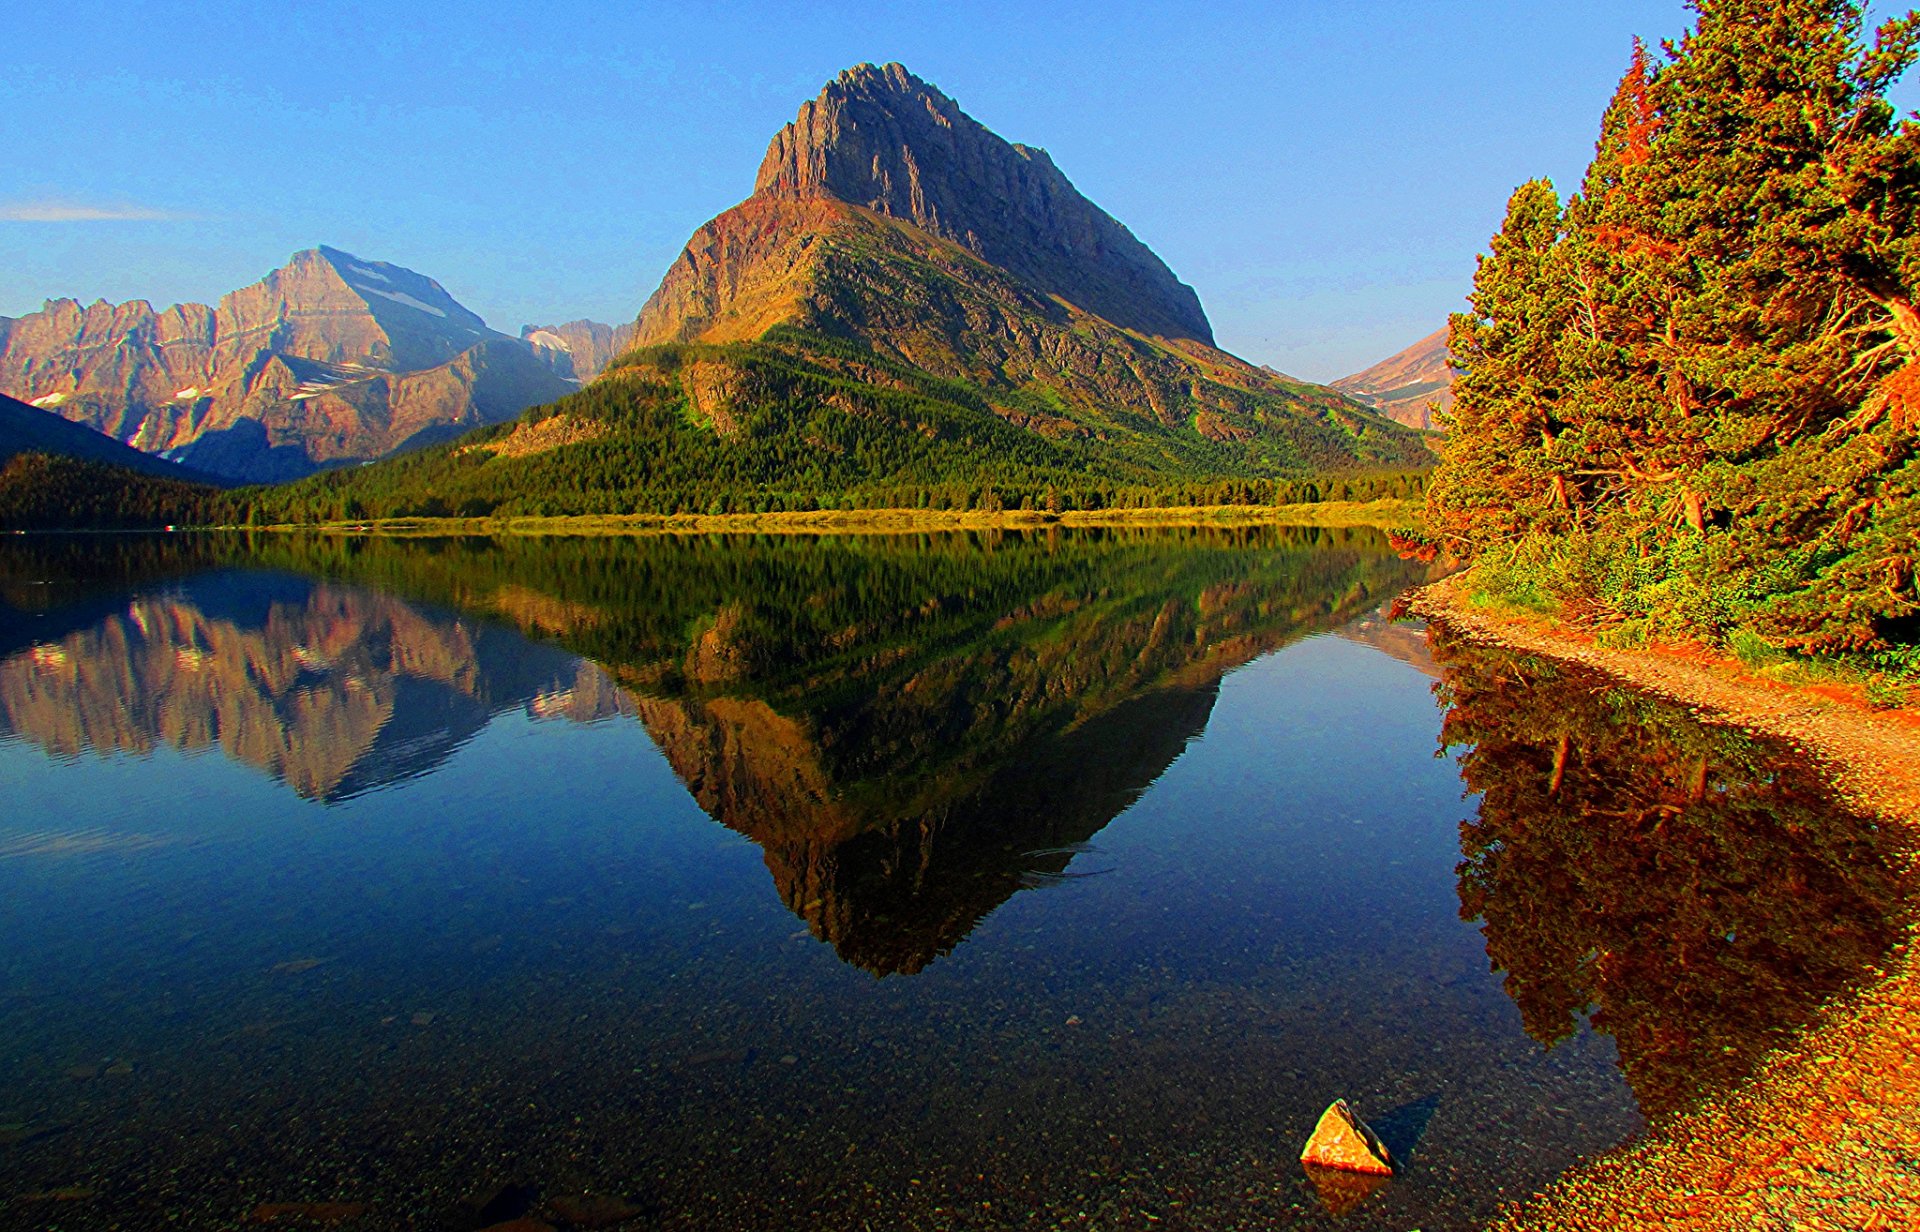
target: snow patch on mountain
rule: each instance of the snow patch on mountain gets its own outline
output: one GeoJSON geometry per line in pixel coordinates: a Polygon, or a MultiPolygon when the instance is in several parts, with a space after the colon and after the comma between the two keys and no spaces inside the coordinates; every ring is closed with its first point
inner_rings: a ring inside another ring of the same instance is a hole
{"type": "Polygon", "coordinates": [[[424,302],[403,292],[390,291],[372,287],[356,287],[357,290],[381,296],[390,300],[406,305],[445,319],[448,315],[443,309],[424,302]]]}

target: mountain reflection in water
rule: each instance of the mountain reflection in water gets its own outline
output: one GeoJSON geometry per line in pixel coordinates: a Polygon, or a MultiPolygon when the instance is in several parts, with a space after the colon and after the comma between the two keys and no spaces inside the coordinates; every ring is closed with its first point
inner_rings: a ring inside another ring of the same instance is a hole
{"type": "Polygon", "coordinates": [[[80,558],[14,561],[4,590],[15,652],[0,662],[0,726],[63,756],[216,747],[306,796],[331,802],[431,771],[503,710],[582,721],[637,715],[702,810],[759,845],[782,901],[848,962],[879,974],[919,972],[1017,891],[1057,880],[1084,844],[1152,784],[1207,725],[1221,674],[1287,642],[1352,621],[1422,576],[1370,531],[1264,529],[1177,534],[1134,535],[1003,534],[838,540],[253,540],[184,546],[170,562],[147,541],[90,548],[80,558]],[[24,584],[35,573],[85,580],[96,594],[34,593],[24,584]],[[100,580],[116,573],[148,581],[106,609],[100,580]]]}
{"type": "Polygon", "coordinates": [[[0,1228],[239,1226],[261,1203],[368,1202],[367,1228],[467,1227],[498,1192],[623,1195],[660,1228],[913,1226],[1330,1227],[1466,1231],[1581,1160],[1743,1078],[1875,967],[1899,933],[1903,851],[1832,802],[1789,750],[1701,725],[1684,711],[1535,660],[1465,646],[1378,618],[1380,604],[1425,575],[1372,531],[1249,531],[690,539],[25,538],[0,552],[0,956],[0,1228]],[[1409,1163],[1379,1192],[1317,1193],[1292,1156],[1332,1097],[1352,1097],[1409,1163]],[[92,1192],[57,1210],[18,1196],[92,1192]]]}
{"type": "Polygon", "coordinates": [[[1465,643],[1434,630],[1435,654],[1443,669],[1444,744],[1460,751],[1464,782],[1480,796],[1477,817],[1463,824],[1459,889],[1463,918],[1482,921],[1489,954],[1532,1037],[1549,1046],[1573,1036],[1583,1018],[1616,1041],[1623,1071],[1645,1115],[1658,1120],[1748,1077],[1770,1050],[1789,1045],[1826,1005],[1871,977],[1906,930],[1905,839],[1845,810],[1812,767],[1779,742],[1702,723],[1683,709],[1554,661],[1465,643]]]}
{"type": "Polygon", "coordinates": [[[508,630],[423,609],[372,591],[250,572],[213,572],[132,597],[122,609],[0,661],[0,735],[19,734],[56,755],[148,753],[164,745],[188,752],[216,746],[235,760],[265,771],[303,797],[333,802],[431,771],[503,709],[523,709],[534,717],[592,720],[632,711],[626,696],[595,668],[558,649],[530,644],[508,630]]]}

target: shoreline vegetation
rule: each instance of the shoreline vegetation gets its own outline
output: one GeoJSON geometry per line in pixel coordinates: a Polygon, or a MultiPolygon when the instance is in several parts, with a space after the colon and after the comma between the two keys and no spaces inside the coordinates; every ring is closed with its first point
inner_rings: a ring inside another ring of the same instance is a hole
{"type": "MultiPolygon", "coordinates": [[[[1895,1227],[1895,1212],[1920,1210],[1920,1175],[1910,1165],[1911,1144],[1920,1140],[1920,963],[1910,933],[1879,980],[1860,993],[1831,1006],[1820,1026],[1774,1056],[1751,1081],[1624,1148],[1578,1167],[1493,1222],[1492,1232],[1566,1232],[1646,1226],[1684,1226],[1701,1230],[1764,1227],[1895,1227]]],[[[1639,689],[1680,701],[1705,718],[1786,740],[1813,760],[1849,807],[1920,835],[1920,707],[1876,708],[1861,687],[1783,681],[1703,650],[1666,646],[1608,647],[1562,623],[1476,596],[1469,575],[1457,574],[1412,593],[1406,609],[1469,639],[1594,668],[1639,689]]],[[[1908,879],[1920,873],[1909,856],[1908,879]]]]}
{"type": "Polygon", "coordinates": [[[283,533],[308,532],[411,536],[490,535],[825,534],[879,534],[974,530],[1031,530],[1051,528],[1174,528],[1276,525],[1374,528],[1396,532],[1418,524],[1419,504],[1410,500],[1381,499],[1369,501],[1330,501],[1269,506],[1216,505],[1068,510],[1057,513],[1032,510],[945,510],[906,508],[711,514],[644,514],[485,518],[427,517],[215,527],[209,529],[283,533]]]}
{"type": "Polygon", "coordinates": [[[1639,43],[1601,120],[1594,158],[1570,198],[1544,179],[1521,185],[1477,269],[1468,309],[1450,320],[1455,401],[1426,494],[1427,547],[1474,566],[1482,590],[1604,632],[1609,645],[1690,641],[1725,649],[1746,664],[1795,661],[1810,674],[1848,662],[1890,699],[1920,685],[1920,238],[1920,122],[1889,103],[1888,93],[1920,56],[1920,13],[1865,27],[1866,7],[1846,0],[1719,0],[1695,5],[1696,26],[1658,51],[1639,43]]]}

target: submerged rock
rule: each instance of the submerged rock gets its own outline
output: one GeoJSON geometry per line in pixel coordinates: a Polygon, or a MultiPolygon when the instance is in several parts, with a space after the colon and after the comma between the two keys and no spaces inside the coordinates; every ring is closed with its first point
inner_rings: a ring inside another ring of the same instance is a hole
{"type": "Polygon", "coordinates": [[[1302,1163],[1315,1167],[1368,1175],[1391,1176],[1394,1170],[1388,1150],[1373,1132],[1353,1112],[1344,1100],[1335,1100],[1322,1115],[1301,1156],[1302,1163]]]}
{"type": "Polygon", "coordinates": [[[616,1197],[588,1195],[568,1195],[555,1197],[551,1202],[552,1213],[568,1224],[584,1228],[598,1228],[611,1227],[635,1218],[644,1213],[643,1208],[616,1197]]]}
{"type": "Polygon", "coordinates": [[[369,1204],[361,1202],[297,1202],[293,1203],[262,1203],[251,1212],[247,1221],[251,1223],[267,1224],[276,1223],[336,1224],[358,1219],[368,1213],[369,1204]]]}

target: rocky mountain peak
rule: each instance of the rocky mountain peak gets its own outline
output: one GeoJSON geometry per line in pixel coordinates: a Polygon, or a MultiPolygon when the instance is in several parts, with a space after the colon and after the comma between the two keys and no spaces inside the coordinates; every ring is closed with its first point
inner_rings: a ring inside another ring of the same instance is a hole
{"type": "Polygon", "coordinates": [[[1124,226],[1079,193],[1042,149],[1009,143],[967,115],[952,99],[899,64],[863,64],[840,73],[773,138],[756,178],[755,198],[797,200],[828,197],[892,217],[964,246],[984,260],[1115,324],[1150,335],[1212,342],[1212,331],[1196,294],[1124,226]]]}
{"type": "Polygon", "coordinates": [[[145,299],[116,304],[59,299],[0,328],[0,390],[146,452],[161,453],[228,478],[267,482],[306,473],[318,466],[361,461],[516,413],[528,405],[562,396],[570,387],[533,348],[492,330],[433,279],[401,266],[322,246],[301,251],[258,281],[221,297],[217,305],[177,304],[157,313],[145,299]]]}

